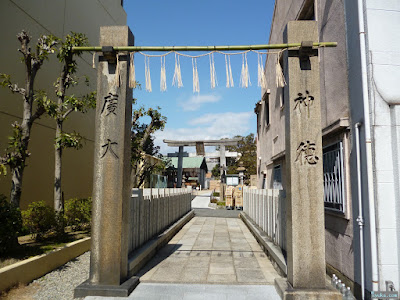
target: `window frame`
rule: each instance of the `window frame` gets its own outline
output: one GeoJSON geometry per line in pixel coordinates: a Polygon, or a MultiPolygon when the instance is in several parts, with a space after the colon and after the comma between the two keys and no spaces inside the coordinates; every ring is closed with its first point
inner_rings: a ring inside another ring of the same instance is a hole
{"type": "Polygon", "coordinates": [[[344,153],[344,144],[342,139],[333,143],[331,143],[323,147],[323,178],[324,198],[323,196],[324,206],[325,210],[339,214],[346,215],[347,209],[347,203],[345,187],[346,182],[345,177],[346,175],[344,167],[345,160],[344,153]],[[337,152],[338,157],[333,165],[327,165],[330,160],[327,156],[333,152],[337,152]],[[338,170],[336,174],[332,174],[332,168],[338,170]],[[335,200],[338,194],[340,199],[335,200]],[[330,182],[327,182],[329,177],[330,182]],[[327,198],[332,198],[328,201],[327,198]],[[338,178],[332,178],[333,176],[338,178]],[[327,151],[326,149],[331,149],[327,151]],[[329,168],[329,172],[327,172],[329,168]]]}

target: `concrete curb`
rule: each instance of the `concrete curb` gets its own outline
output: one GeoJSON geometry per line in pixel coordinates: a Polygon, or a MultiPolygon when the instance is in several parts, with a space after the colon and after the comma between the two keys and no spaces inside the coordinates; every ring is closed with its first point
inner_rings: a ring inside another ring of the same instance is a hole
{"type": "Polygon", "coordinates": [[[137,250],[130,256],[128,264],[129,273],[129,277],[135,274],[155,255],[158,250],[168,243],[179,230],[194,217],[194,210],[192,210],[182,217],[166,230],[153,239],[149,241],[137,250]]]}
{"type": "Polygon", "coordinates": [[[269,240],[267,236],[244,212],[240,212],[240,217],[249,229],[254,236],[258,242],[273,261],[279,269],[278,271],[282,274],[281,275],[287,276],[287,265],[281,249],[269,240]]]}
{"type": "Polygon", "coordinates": [[[66,244],[63,248],[57,249],[45,254],[33,257],[0,269],[0,291],[4,291],[19,283],[27,284],[36,279],[63,265],[72,259],[90,250],[91,238],[89,237],[66,244]]]}

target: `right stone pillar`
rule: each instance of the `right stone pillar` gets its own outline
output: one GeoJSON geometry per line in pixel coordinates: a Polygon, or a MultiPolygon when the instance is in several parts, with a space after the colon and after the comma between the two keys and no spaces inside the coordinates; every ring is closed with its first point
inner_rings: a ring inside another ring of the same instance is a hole
{"type": "Polygon", "coordinates": [[[312,48],[312,42],[318,42],[319,38],[317,21],[290,21],[287,26],[285,33],[287,43],[302,43],[301,49],[287,50],[287,90],[285,102],[286,153],[287,179],[287,221],[287,282],[280,285],[283,299],[339,299],[340,294],[326,285],[324,204],[322,147],[319,66],[318,48],[312,48]]]}

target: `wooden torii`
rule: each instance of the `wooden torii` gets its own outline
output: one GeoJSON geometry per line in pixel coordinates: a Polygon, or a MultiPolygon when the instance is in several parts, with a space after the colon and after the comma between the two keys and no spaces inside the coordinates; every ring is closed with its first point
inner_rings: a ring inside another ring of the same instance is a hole
{"type": "Polygon", "coordinates": [[[235,138],[233,139],[207,140],[190,140],[186,141],[166,140],[162,141],[171,147],[179,147],[178,158],[178,164],[177,187],[181,188],[182,183],[182,176],[184,147],[189,146],[196,147],[196,155],[201,156],[205,156],[205,146],[220,146],[220,166],[223,171],[226,166],[225,147],[228,146],[237,146],[238,142],[242,140],[241,138],[235,138]]]}

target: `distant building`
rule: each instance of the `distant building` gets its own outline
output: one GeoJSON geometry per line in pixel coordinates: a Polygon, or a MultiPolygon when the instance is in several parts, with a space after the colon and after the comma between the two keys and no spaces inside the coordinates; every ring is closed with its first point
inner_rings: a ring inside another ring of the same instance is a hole
{"type": "MultiPolygon", "coordinates": [[[[199,184],[203,189],[205,186],[206,174],[208,170],[206,162],[204,157],[183,157],[183,176],[186,185],[198,186],[199,184]]],[[[177,175],[176,174],[178,167],[178,157],[170,157],[165,160],[169,161],[167,166],[168,176],[168,187],[173,187],[176,182],[177,175]]]]}
{"type": "MultiPolygon", "coordinates": [[[[34,52],[37,40],[41,34],[52,34],[61,38],[72,31],[86,34],[91,45],[98,45],[99,39],[100,26],[126,25],[127,16],[122,6],[122,1],[89,0],[81,1],[59,0],[45,0],[23,1],[0,0],[0,27],[2,28],[0,54],[0,73],[5,73],[11,75],[11,80],[23,87],[25,78],[24,66],[21,62],[21,54],[17,49],[21,47],[15,35],[25,29],[32,38],[30,46],[34,52]]],[[[31,154],[27,161],[27,166],[24,173],[22,196],[20,204],[24,210],[30,202],[43,200],[52,206],[53,198],[54,170],[54,153],[55,121],[44,116],[33,124],[29,150],[31,154]]],[[[63,152],[62,188],[65,193],[65,199],[72,197],[87,197],[92,195],[93,168],[94,120],[96,114],[92,111],[86,114],[73,113],[65,123],[63,128],[67,132],[76,131],[84,137],[84,146],[80,151],[68,149],[63,152]]],[[[4,150],[7,146],[8,136],[12,135],[12,129],[11,124],[16,121],[20,122],[22,117],[22,100],[20,95],[12,94],[7,88],[0,88],[0,155],[4,155],[4,150]]],[[[60,65],[56,56],[52,55],[49,61],[45,61],[37,76],[34,89],[45,89],[51,99],[56,98],[53,85],[60,73],[60,65]]],[[[79,96],[90,91],[96,91],[97,70],[92,68],[92,53],[84,53],[78,60],[78,76],[88,75],[90,79],[90,87],[83,84],[73,90],[74,94],[79,96]]],[[[11,179],[9,175],[0,177],[0,193],[9,197],[11,186],[11,179]]]]}
{"type": "MultiPolygon", "coordinates": [[[[211,152],[205,153],[205,157],[208,170],[209,170],[210,173],[211,171],[216,165],[220,164],[220,151],[215,151],[217,152],[211,152]]],[[[225,151],[225,158],[229,159],[233,159],[236,160],[240,158],[240,153],[236,152],[225,151]]],[[[194,153],[189,153],[189,157],[194,157],[197,155],[194,153]]]]}

